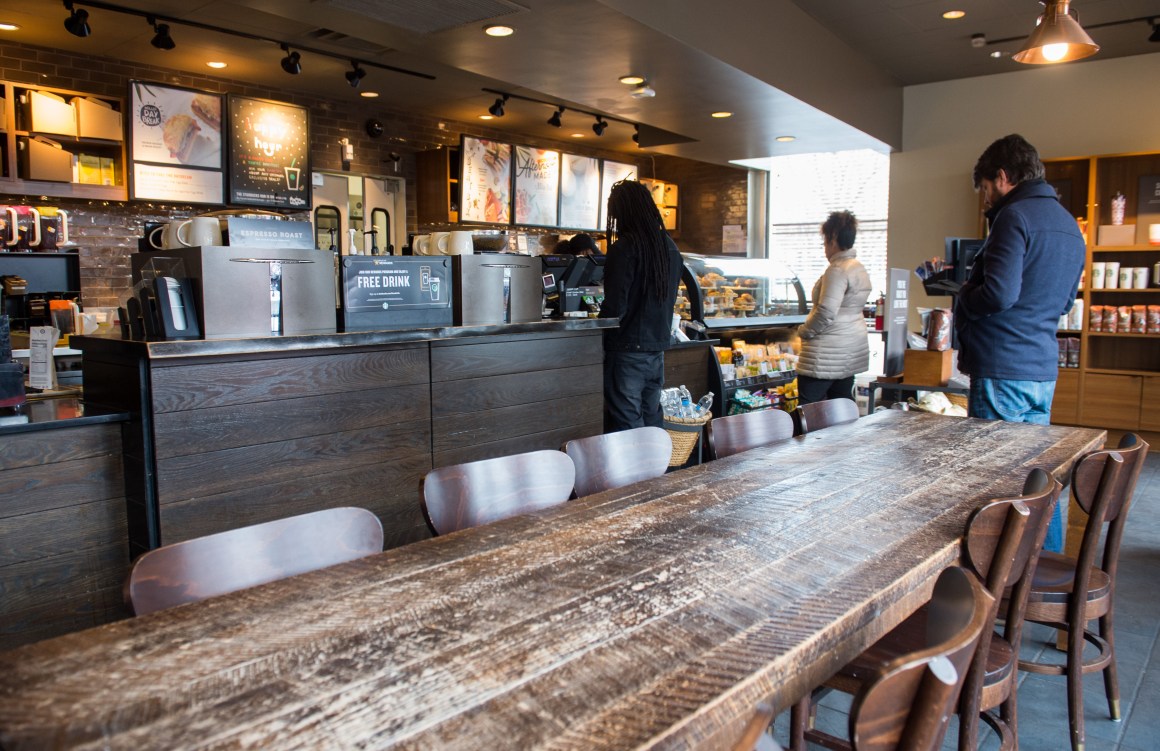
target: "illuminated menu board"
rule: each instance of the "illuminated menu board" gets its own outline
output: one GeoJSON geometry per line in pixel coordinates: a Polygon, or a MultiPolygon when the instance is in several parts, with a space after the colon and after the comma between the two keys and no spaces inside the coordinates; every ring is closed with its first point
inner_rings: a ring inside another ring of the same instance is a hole
{"type": "Polygon", "coordinates": [[[523,146],[516,146],[514,168],[515,190],[515,223],[523,225],[557,227],[560,181],[560,152],[523,146]]]}
{"type": "Polygon", "coordinates": [[[461,202],[460,217],[462,221],[508,224],[511,219],[512,146],[500,142],[464,136],[461,152],[461,202]]]}
{"type": "Polygon", "coordinates": [[[309,160],[309,116],[306,108],[279,102],[229,95],[229,147],[228,170],[229,200],[231,204],[278,208],[307,209],[311,204],[311,172],[309,160]]]}
{"type": "Polygon", "coordinates": [[[221,204],[223,198],[222,95],[196,90],[142,81],[131,81],[129,103],[130,198],[136,200],[164,200],[184,203],[221,204]]]}
{"type": "Polygon", "coordinates": [[[600,227],[605,226],[607,221],[607,207],[608,199],[614,184],[622,180],[629,179],[635,180],[637,176],[637,167],[633,165],[614,162],[606,160],[603,163],[600,209],[600,227]]]}
{"type": "Polygon", "coordinates": [[[565,228],[595,230],[599,229],[600,215],[600,173],[598,158],[566,154],[562,156],[561,166],[559,226],[565,228]]]}

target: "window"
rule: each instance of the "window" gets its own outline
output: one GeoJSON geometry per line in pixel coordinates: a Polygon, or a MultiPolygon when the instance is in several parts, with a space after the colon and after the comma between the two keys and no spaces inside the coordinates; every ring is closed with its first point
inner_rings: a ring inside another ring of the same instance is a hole
{"type": "Polygon", "coordinates": [[[871,300],[887,287],[887,231],[889,176],[889,156],[875,151],[861,150],[842,152],[794,155],[769,158],[770,182],[770,257],[779,259],[797,273],[808,295],[827,265],[819,228],[831,212],[848,209],[858,218],[859,226],[855,247],[859,259],[866,268],[873,286],[871,300]]]}

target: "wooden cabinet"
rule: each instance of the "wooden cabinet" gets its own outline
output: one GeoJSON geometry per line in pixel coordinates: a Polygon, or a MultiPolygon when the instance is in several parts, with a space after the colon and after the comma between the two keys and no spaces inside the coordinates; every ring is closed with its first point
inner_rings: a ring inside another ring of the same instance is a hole
{"type": "Polygon", "coordinates": [[[81,92],[0,82],[0,132],[3,173],[0,177],[0,190],[6,193],[105,200],[126,200],[128,196],[125,168],[124,116],[125,104],[121,98],[95,96],[81,92]]]}
{"type": "Polygon", "coordinates": [[[1078,421],[1079,393],[1079,372],[1075,369],[1060,369],[1052,405],[1052,418],[1053,422],[1068,424],[1074,424],[1078,421]]]}
{"type": "Polygon", "coordinates": [[[417,221],[420,228],[426,225],[455,223],[459,221],[459,209],[460,191],[459,187],[460,165],[459,148],[440,148],[417,153],[417,221]]]}

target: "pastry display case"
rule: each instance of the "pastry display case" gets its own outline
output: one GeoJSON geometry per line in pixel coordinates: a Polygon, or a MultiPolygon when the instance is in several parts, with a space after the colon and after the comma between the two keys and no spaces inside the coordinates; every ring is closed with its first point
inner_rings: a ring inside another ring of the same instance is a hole
{"type": "Polygon", "coordinates": [[[806,294],[796,274],[776,260],[703,255],[684,253],[684,267],[675,310],[683,319],[700,322],[710,331],[738,329],[791,327],[804,322],[807,312],[806,294]]]}

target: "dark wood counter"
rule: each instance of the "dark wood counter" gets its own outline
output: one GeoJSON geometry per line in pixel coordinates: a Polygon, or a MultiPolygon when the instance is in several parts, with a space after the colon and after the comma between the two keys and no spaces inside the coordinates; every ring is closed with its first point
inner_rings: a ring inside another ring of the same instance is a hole
{"type": "Polygon", "coordinates": [[[320,748],[561,749],[712,749],[747,720],[760,700],[782,709],[900,621],[925,599],[939,571],[957,558],[962,527],[971,510],[988,498],[1018,493],[1028,470],[1037,466],[1063,477],[1075,458],[1103,443],[1103,431],[888,412],[532,514],[422,542],[317,572],[0,654],[0,745],[9,751],[47,748],[315,749],[320,748]]]}

